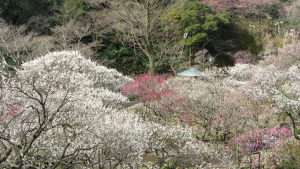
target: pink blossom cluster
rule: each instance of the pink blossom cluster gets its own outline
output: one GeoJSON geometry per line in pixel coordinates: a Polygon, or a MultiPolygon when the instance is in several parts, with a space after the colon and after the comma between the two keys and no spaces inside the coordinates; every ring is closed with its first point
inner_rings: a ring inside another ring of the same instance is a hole
{"type": "Polygon", "coordinates": [[[11,116],[15,116],[16,117],[17,116],[17,112],[19,108],[18,109],[18,105],[10,105],[10,112],[8,113],[6,113],[6,117],[11,116]]]}
{"type": "Polygon", "coordinates": [[[136,98],[144,102],[145,102],[153,100],[157,100],[161,98],[166,95],[174,95],[177,93],[173,90],[169,89],[167,84],[166,81],[166,77],[158,75],[154,76],[146,74],[142,74],[137,76],[135,80],[124,85],[124,86],[121,93],[129,98],[134,99],[136,98]]]}
{"type": "Polygon", "coordinates": [[[273,149],[277,150],[280,148],[277,146],[273,146],[276,145],[276,141],[281,138],[286,138],[292,136],[292,131],[284,127],[275,127],[273,128],[269,128],[259,129],[240,134],[237,137],[230,141],[229,146],[234,149],[237,149],[241,154],[242,155],[249,155],[260,152],[261,150],[266,149],[273,149]]]}
{"type": "Polygon", "coordinates": [[[166,77],[161,75],[154,75],[156,76],[146,74],[142,74],[137,76],[135,80],[127,83],[123,86],[122,94],[132,100],[136,99],[143,102],[145,106],[155,112],[155,116],[159,116],[159,120],[164,119],[165,121],[169,121],[169,117],[174,116],[178,117],[178,120],[191,124],[192,119],[191,118],[191,111],[195,111],[197,106],[191,104],[191,100],[188,98],[178,94],[176,90],[170,89],[166,81],[166,77]]]}
{"type": "Polygon", "coordinates": [[[20,106],[15,103],[16,101],[11,99],[10,97],[7,98],[10,100],[5,103],[1,103],[3,104],[2,107],[2,112],[0,112],[0,120],[5,119],[9,119],[13,117],[17,117],[18,115],[19,107],[20,106]]]}

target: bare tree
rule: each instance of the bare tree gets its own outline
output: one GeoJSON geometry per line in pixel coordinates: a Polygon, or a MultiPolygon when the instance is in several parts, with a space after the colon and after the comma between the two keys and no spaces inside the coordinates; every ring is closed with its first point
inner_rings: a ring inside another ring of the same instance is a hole
{"type": "Polygon", "coordinates": [[[45,54],[54,48],[53,43],[53,37],[49,36],[38,36],[38,34],[33,32],[27,33],[26,29],[28,28],[24,25],[18,26],[7,25],[4,21],[0,19],[0,52],[1,64],[2,64],[1,68],[1,72],[4,73],[2,69],[16,69],[20,67],[22,63],[35,59],[35,58],[45,54]]]}
{"type": "Polygon", "coordinates": [[[85,24],[84,22],[78,21],[71,19],[69,22],[64,25],[58,26],[51,30],[54,32],[55,39],[54,42],[56,50],[60,51],[61,50],[77,50],[87,56],[90,56],[94,54],[93,47],[95,47],[100,44],[100,40],[96,41],[93,41],[89,43],[84,43],[82,42],[82,38],[89,36],[93,33],[92,25],[90,24],[85,24]]]}
{"type": "Polygon", "coordinates": [[[165,51],[165,44],[170,44],[170,35],[162,31],[162,19],[168,10],[168,6],[174,1],[168,0],[143,0],[141,1],[133,0],[131,1],[116,1],[113,5],[115,9],[114,16],[114,24],[113,26],[116,30],[121,32],[125,40],[130,42],[133,46],[139,49],[148,57],[149,61],[149,74],[154,74],[155,68],[155,59],[163,57],[162,51],[165,51]]]}

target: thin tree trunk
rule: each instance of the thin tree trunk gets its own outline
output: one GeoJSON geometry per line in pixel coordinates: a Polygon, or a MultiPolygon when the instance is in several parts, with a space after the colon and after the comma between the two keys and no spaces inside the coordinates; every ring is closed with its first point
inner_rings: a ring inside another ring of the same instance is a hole
{"type": "Polygon", "coordinates": [[[191,47],[188,55],[189,55],[189,67],[192,67],[192,50],[191,47]]]}
{"type": "Polygon", "coordinates": [[[149,69],[148,74],[153,75],[154,73],[154,62],[153,47],[152,40],[151,35],[152,37],[151,33],[150,12],[150,5],[148,0],[146,3],[146,29],[147,33],[146,40],[146,50],[148,55],[149,61],[149,69]]]}

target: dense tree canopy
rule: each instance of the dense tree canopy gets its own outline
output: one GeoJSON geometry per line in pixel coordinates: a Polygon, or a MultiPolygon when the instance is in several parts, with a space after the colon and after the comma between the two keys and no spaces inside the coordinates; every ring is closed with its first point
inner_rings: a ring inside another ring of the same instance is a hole
{"type": "Polygon", "coordinates": [[[229,15],[225,14],[216,13],[208,6],[204,4],[197,1],[186,1],[188,2],[178,4],[169,12],[165,18],[165,20],[169,22],[172,26],[175,26],[178,32],[181,37],[180,42],[187,47],[185,56],[191,57],[198,51],[206,47],[208,43],[215,39],[219,38],[223,30],[228,28],[232,23],[229,15]],[[185,35],[184,38],[180,35],[185,35]]]}
{"type": "Polygon", "coordinates": [[[54,4],[58,2],[60,0],[21,0],[23,1],[15,0],[2,0],[0,3],[0,16],[4,18],[7,21],[16,24],[20,25],[21,24],[27,23],[28,20],[33,16],[45,15],[49,15],[51,12],[51,8],[54,4]]]}

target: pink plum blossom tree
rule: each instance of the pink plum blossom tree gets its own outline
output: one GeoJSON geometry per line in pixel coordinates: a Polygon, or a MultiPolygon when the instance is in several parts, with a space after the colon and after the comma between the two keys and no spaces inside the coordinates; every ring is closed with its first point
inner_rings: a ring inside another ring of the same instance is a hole
{"type": "MultiPolygon", "coordinates": [[[[288,129],[283,127],[279,127],[275,128],[269,128],[259,129],[241,134],[236,137],[229,142],[229,147],[236,150],[238,156],[247,156],[251,158],[251,155],[255,154],[259,154],[259,158],[260,158],[260,154],[262,150],[267,149],[280,150],[281,146],[281,145],[277,140],[286,138],[292,136],[292,132],[288,129]]],[[[260,159],[258,159],[258,165],[260,165],[260,159]]],[[[254,165],[256,164],[252,164],[250,165],[254,165]]]]}

